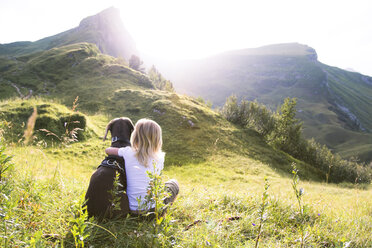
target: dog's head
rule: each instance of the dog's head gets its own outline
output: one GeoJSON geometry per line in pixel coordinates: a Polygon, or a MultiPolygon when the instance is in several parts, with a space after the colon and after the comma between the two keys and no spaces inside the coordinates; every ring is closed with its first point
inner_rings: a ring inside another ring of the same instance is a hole
{"type": "Polygon", "coordinates": [[[129,142],[131,134],[134,130],[134,126],[132,122],[129,118],[125,117],[119,117],[121,118],[116,118],[110,121],[107,126],[106,129],[105,134],[103,138],[103,141],[105,141],[109,130],[111,132],[112,142],[114,144],[117,140],[119,144],[120,143],[126,143],[123,141],[129,142]]]}

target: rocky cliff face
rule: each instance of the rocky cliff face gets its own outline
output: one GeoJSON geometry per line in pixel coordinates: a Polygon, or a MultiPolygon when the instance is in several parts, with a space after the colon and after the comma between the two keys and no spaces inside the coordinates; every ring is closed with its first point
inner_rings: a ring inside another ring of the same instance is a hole
{"type": "Polygon", "coordinates": [[[138,55],[138,51],[132,38],[124,26],[121,20],[119,10],[115,8],[111,7],[93,16],[88,17],[82,20],[79,26],[76,30],[78,32],[83,32],[92,31],[96,32],[95,38],[94,42],[103,53],[116,57],[121,57],[128,60],[132,54],[138,55]]]}
{"type": "Polygon", "coordinates": [[[316,50],[310,47],[306,50],[308,51],[308,55],[307,56],[310,60],[317,61],[318,58],[316,50]]]}

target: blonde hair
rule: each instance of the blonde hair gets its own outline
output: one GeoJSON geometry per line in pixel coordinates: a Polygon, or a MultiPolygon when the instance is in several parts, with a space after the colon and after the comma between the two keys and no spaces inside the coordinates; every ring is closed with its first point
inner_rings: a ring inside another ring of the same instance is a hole
{"type": "Polygon", "coordinates": [[[158,155],[161,153],[162,143],[162,131],[160,126],[154,121],[147,119],[139,119],[135,125],[134,130],[131,136],[131,143],[132,147],[136,153],[136,158],[137,156],[138,161],[146,167],[148,167],[148,159],[151,157],[155,159],[159,159],[158,155]]]}

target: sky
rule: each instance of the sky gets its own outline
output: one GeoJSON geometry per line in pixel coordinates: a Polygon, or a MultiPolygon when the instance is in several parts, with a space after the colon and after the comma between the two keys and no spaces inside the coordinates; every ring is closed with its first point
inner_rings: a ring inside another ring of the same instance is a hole
{"type": "Polygon", "coordinates": [[[82,19],[95,14],[109,7],[113,6],[119,9],[124,25],[133,37],[140,52],[149,56],[165,59],[178,59],[201,58],[231,50],[257,47],[277,43],[297,42],[312,47],[317,51],[319,60],[326,64],[346,69],[352,69],[361,73],[372,76],[372,0],[320,0],[186,0],[107,0],[103,1],[93,0],[0,0],[0,43],[7,43],[26,40],[33,41],[62,32],[77,26],[82,19]]]}

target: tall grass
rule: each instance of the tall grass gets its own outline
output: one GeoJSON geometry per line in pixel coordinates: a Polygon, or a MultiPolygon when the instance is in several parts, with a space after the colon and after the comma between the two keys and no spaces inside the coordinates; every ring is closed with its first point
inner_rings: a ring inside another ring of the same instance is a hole
{"type": "Polygon", "coordinates": [[[0,214],[1,222],[0,231],[1,229],[0,243],[5,247],[11,247],[12,240],[14,239],[15,226],[13,213],[14,203],[11,198],[11,194],[13,190],[12,173],[13,164],[11,162],[11,157],[5,154],[5,147],[3,144],[2,136],[0,134],[0,214]]]}
{"type": "MultiPolygon", "coordinates": [[[[259,240],[260,247],[291,247],[299,245],[302,219],[308,235],[305,245],[316,247],[341,247],[347,242],[351,242],[349,247],[368,247],[372,241],[369,234],[372,230],[370,211],[372,211],[371,190],[351,189],[316,183],[302,182],[308,193],[302,203],[309,206],[303,218],[299,218],[298,199],[293,195],[292,179],[283,177],[270,167],[242,157],[235,160],[234,164],[229,164],[230,158],[217,155],[212,160],[213,166],[206,163],[166,168],[164,177],[178,178],[182,188],[181,194],[172,207],[172,212],[167,231],[158,230],[155,243],[159,246],[172,247],[201,247],[205,246],[228,247],[254,247],[257,239],[257,234],[261,232],[259,240]],[[258,211],[262,205],[263,187],[265,175],[270,179],[270,196],[264,211],[267,215],[263,228],[259,232],[258,211]],[[201,171],[207,171],[208,178],[203,175],[201,171]],[[186,230],[186,227],[195,222],[197,223],[186,230]]],[[[41,247],[75,247],[75,242],[71,230],[75,224],[70,220],[79,218],[75,211],[78,200],[85,191],[96,160],[100,157],[95,150],[91,150],[84,144],[77,143],[65,148],[50,148],[41,150],[35,147],[10,147],[9,153],[17,155],[12,159],[15,165],[14,172],[18,176],[12,183],[13,189],[9,196],[12,208],[10,219],[14,220],[15,227],[8,222],[7,228],[14,236],[8,240],[8,247],[29,245],[36,243],[41,247]],[[86,151],[85,156],[77,156],[75,160],[71,160],[71,151],[82,149],[86,151]],[[21,152],[24,156],[18,156],[21,152]]],[[[91,245],[101,247],[150,247],[154,239],[154,221],[128,217],[98,223],[94,221],[82,222],[90,236],[84,238],[84,244],[87,248],[91,245]]],[[[101,143],[92,140],[97,146],[101,143]]]]}
{"type": "Polygon", "coordinates": [[[305,216],[307,209],[303,204],[302,198],[305,192],[303,188],[298,188],[299,179],[298,175],[298,171],[296,167],[296,164],[292,164],[293,169],[292,173],[293,173],[292,183],[292,187],[294,191],[298,205],[299,215],[299,229],[301,236],[300,240],[301,246],[301,248],[303,248],[305,244],[305,240],[308,236],[305,236],[305,216]]]}
{"type": "Polygon", "coordinates": [[[255,248],[257,248],[259,244],[259,240],[261,235],[264,223],[267,219],[267,214],[265,211],[268,204],[268,193],[269,183],[267,178],[265,178],[265,182],[264,191],[262,195],[262,201],[261,203],[258,211],[259,215],[259,225],[258,232],[255,244],[255,248]]]}

